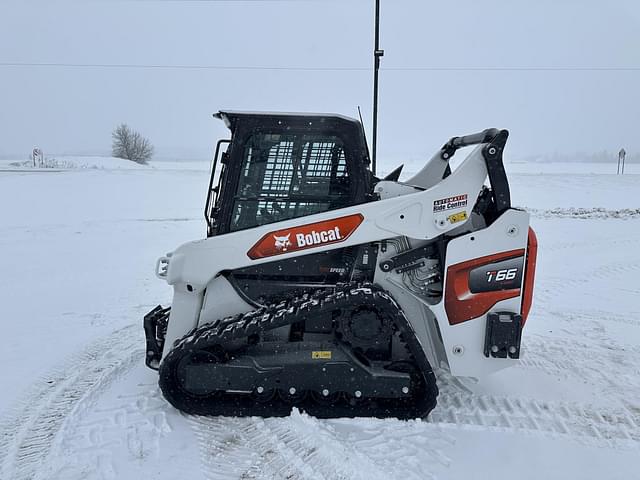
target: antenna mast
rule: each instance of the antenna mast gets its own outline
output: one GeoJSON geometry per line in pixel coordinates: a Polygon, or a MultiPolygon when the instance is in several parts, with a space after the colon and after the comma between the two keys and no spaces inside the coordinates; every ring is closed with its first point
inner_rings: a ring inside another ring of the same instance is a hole
{"type": "Polygon", "coordinates": [[[377,129],[378,99],[378,82],[380,59],[384,54],[384,50],[381,50],[379,44],[379,22],[380,0],[375,0],[375,29],[374,52],[374,73],[373,96],[373,124],[372,147],[372,169],[374,176],[376,173],[377,129]]]}

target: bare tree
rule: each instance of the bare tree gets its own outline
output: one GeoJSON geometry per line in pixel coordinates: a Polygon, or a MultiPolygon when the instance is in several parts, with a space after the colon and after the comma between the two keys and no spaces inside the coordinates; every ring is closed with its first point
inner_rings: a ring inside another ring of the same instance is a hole
{"type": "Polygon", "coordinates": [[[115,128],[112,134],[112,154],[114,157],[126,159],[142,164],[147,164],[153,155],[154,149],[149,140],[141,135],[140,133],[133,130],[127,125],[123,123],[115,128]]]}

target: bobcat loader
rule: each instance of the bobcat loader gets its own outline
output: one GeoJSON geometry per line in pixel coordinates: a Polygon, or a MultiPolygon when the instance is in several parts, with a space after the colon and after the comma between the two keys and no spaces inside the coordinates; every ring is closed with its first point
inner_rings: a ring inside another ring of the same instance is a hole
{"type": "Polygon", "coordinates": [[[166,399],[180,411],[204,415],[287,415],[294,406],[319,417],[360,416],[411,418],[427,416],[436,404],[438,390],[433,368],[443,368],[458,376],[482,378],[519,361],[521,334],[532,304],[537,243],[527,212],[511,207],[509,187],[502,159],[508,131],[493,129],[449,140],[414,177],[399,183],[400,167],[382,180],[371,173],[363,127],[359,121],[338,115],[259,113],[222,111],[215,115],[231,130],[231,139],[217,143],[205,209],[207,238],[188,243],[157,261],[156,274],[174,288],[171,308],[157,307],[145,316],[146,365],[159,371],[159,384],[166,399]],[[453,172],[448,163],[459,147],[476,146],[453,172]]]}

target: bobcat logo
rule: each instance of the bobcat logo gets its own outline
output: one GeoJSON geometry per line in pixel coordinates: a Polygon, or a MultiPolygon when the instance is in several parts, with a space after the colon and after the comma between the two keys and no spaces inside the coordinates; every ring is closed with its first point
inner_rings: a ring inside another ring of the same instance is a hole
{"type": "Polygon", "coordinates": [[[291,246],[291,242],[290,242],[289,238],[291,234],[289,233],[288,235],[284,236],[279,236],[273,235],[273,236],[275,240],[275,246],[276,250],[281,251],[286,251],[287,247],[291,246]]]}

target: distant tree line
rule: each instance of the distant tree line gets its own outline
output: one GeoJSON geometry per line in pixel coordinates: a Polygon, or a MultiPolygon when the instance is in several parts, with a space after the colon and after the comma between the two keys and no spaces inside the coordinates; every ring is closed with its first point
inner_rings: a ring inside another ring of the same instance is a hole
{"type": "Polygon", "coordinates": [[[140,133],[131,129],[128,125],[123,123],[116,127],[112,133],[112,156],[118,158],[127,159],[142,164],[147,164],[152,157],[154,152],[154,148],[149,140],[141,135],[140,133]]]}

